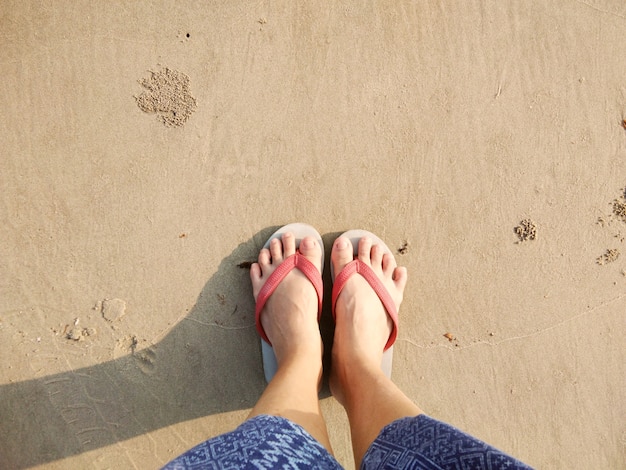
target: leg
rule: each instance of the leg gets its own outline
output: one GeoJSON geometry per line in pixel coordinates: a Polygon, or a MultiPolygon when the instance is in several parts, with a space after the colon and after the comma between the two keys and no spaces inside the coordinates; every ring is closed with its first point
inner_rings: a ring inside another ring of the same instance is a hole
{"type": "MultiPolygon", "coordinates": [[[[485,468],[530,469],[525,464],[481,441],[447,424],[428,417],[390,381],[380,368],[383,349],[391,331],[392,323],[375,293],[362,276],[351,276],[340,294],[336,304],[336,326],[333,350],[333,366],[330,385],[333,393],[346,409],[350,423],[355,461],[359,468],[362,462],[375,468],[385,467],[387,458],[394,468],[458,468],[485,468]]],[[[359,240],[358,258],[369,265],[386,287],[397,308],[400,304],[407,277],[406,269],[397,267],[392,254],[384,254],[380,246],[372,246],[372,241],[366,238],[359,240]]],[[[353,259],[353,248],[349,239],[339,237],[333,246],[332,261],[336,274],[353,259]]]]}
{"type": "MultiPolygon", "coordinates": [[[[354,456],[356,465],[360,466],[363,456],[384,426],[400,418],[419,415],[421,411],[382,371],[380,367],[384,347],[391,331],[392,324],[380,300],[366,281],[361,277],[356,275],[350,278],[340,295],[336,305],[336,325],[332,356],[332,369],[330,383],[332,393],[345,408],[350,422],[354,456]]],[[[369,265],[383,282],[398,307],[401,303],[407,276],[406,268],[398,268],[392,254],[383,254],[382,246],[372,246],[371,239],[363,238],[358,244],[358,258],[369,265]]],[[[353,246],[348,238],[340,237],[334,243],[331,260],[335,273],[339,273],[345,265],[353,260],[353,246]]]]}
{"type": "MultiPolygon", "coordinates": [[[[318,392],[322,371],[322,342],[317,321],[317,297],[313,286],[301,272],[295,270],[287,275],[268,300],[261,316],[261,321],[274,349],[278,364],[278,371],[251,412],[249,418],[261,415],[271,415],[284,417],[300,425],[332,453],[325,422],[321,413],[318,398],[318,392]]],[[[284,259],[297,251],[294,234],[285,233],[281,240],[273,239],[269,249],[261,250],[258,260],[251,268],[251,277],[255,299],[269,276],[284,259]]],[[[320,261],[321,248],[315,239],[306,236],[300,243],[299,251],[321,270],[320,261]]]]}
{"type": "MultiPolygon", "coordinates": [[[[222,468],[307,468],[314,464],[324,468],[341,468],[333,457],[324,420],[321,414],[317,395],[322,369],[322,344],[317,321],[317,295],[310,281],[298,270],[292,270],[279,284],[268,299],[261,314],[261,321],[266,334],[272,343],[278,364],[278,370],[245,422],[233,431],[217,436],[195,446],[166,465],[163,469],[222,468]]],[[[273,239],[268,249],[261,250],[258,261],[250,269],[255,300],[271,274],[286,258],[296,252],[295,236],[286,232],[281,239],[273,239]]],[[[305,237],[300,244],[299,251],[320,270],[321,247],[315,238],[305,237]]]]}

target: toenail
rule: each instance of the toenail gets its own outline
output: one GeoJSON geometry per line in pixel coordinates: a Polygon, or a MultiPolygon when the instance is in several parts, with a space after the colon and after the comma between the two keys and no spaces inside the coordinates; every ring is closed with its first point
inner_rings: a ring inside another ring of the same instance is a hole
{"type": "Polygon", "coordinates": [[[336,242],[336,248],[341,249],[347,248],[348,246],[348,241],[345,239],[338,239],[336,242]]]}
{"type": "Polygon", "coordinates": [[[308,239],[302,239],[301,245],[305,248],[312,248],[316,245],[315,244],[314,240],[306,238],[308,239]]]}

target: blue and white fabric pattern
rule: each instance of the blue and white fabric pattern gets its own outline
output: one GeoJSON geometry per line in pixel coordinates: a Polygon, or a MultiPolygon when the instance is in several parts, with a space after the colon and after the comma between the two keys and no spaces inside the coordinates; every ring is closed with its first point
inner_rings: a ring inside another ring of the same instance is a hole
{"type": "Polygon", "coordinates": [[[340,465],[324,447],[300,426],[284,418],[274,416],[260,415],[246,421],[233,431],[208,440],[191,449],[166,465],[163,470],[246,469],[342,469],[340,465]]]}
{"type": "Polygon", "coordinates": [[[384,428],[368,449],[363,459],[361,468],[366,470],[379,469],[467,470],[500,469],[515,470],[530,469],[531,467],[483,442],[445,423],[422,414],[417,417],[405,418],[395,421],[384,428]]]}
{"type": "MultiPolygon", "coordinates": [[[[300,426],[284,418],[262,415],[246,421],[233,431],[208,440],[189,450],[165,466],[164,470],[233,469],[342,469],[340,465],[325,448],[300,426]]],[[[531,467],[479,440],[449,425],[422,414],[416,417],[406,418],[395,421],[384,428],[365,454],[361,467],[365,470],[380,469],[467,470],[525,470],[531,467]]]]}

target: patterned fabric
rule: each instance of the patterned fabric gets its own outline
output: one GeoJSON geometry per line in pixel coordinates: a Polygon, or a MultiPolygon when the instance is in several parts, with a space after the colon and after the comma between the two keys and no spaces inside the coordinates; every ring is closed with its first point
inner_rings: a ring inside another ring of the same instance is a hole
{"type": "Polygon", "coordinates": [[[483,442],[445,423],[436,420],[422,414],[416,417],[400,419],[385,427],[369,448],[364,457],[361,468],[365,470],[379,469],[478,470],[505,469],[510,470],[529,469],[532,468],[483,442]]]}
{"type": "MultiPolygon", "coordinates": [[[[163,470],[190,469],[338,469],[342,468],[324,447],[300,426],[284,418],[261,415],[246,421],[234,431],[210,439],[186,452],[165,466],[163,470]]],[[[365,470],[378,469],[469,470],[510,470],[531,469],[527,465],[476,439],[449,425],[424,415],[410,418],[405,418],[395,421],[384,428],[365,454],[361,467],[365,470]]]]}
{"type": "Polygon", "coordinates": [[[261,415],[246,421],[235,430],[204,442],[186,452],[165,466],[163,470],[231,469],[342,469],[339,464],[324,447],[299,425],[280,417],[261,415]]]}

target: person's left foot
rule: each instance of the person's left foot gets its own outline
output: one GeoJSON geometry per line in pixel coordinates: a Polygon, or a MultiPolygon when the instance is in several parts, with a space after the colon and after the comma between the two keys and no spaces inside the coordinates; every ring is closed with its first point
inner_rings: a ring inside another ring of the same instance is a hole
{"type": "MultiPolygon", "coordinates": [[[[383,373],[380,367],[384,349],[393,327],[392,321],[380,299],[369,283],[361,276],[356,274],[348,279],[337,300],[335,307],[335,333],[332,354],[332,366],[330,380],[331,391],[338,401],[343,404],[345,388],[351,384],[358,384],[359,380],[352,380],[356,376],[363,375],[366,370],[375,373],[383,373]]],[[[371,238],[363,237],[358,241],[357,257],[360,261],[370,267],[389,294],[397,309],[402,301],[404,289],[407,281],[407,268],[397,266],[395,259],[391,253],[385,252],[383,246],[374,244],[371,238]]],[[[331,262],[337,275],[354,259],[354,249],[351,240],[341,235],[334,243],[331,255],[331,262]]]]}

